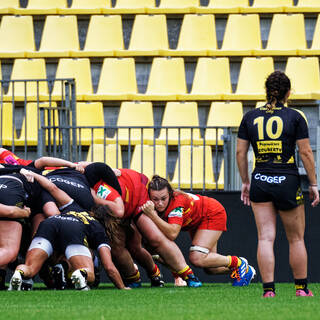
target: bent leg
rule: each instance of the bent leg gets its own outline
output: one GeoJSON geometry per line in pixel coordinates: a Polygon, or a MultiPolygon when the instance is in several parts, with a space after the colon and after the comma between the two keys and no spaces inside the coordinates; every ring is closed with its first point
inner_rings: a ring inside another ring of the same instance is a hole
{"type": "Polygon", "coordinates": [[[301,205],[291,210],[283,211],[279,211],[280,216],[283,223],[286,234],[289,244],[289,262],[295,279],[303,279],[307,278],[307,253],[304,240],[305,222],[305,212],[304,205],[301,205]]]}
{"type": "Polygon", "coordinates": [[[27,278],[31,278],[35,276],[40,270],[44,262],[47,260],[48,256],[47,252],[39,248],[34,248],[27,252],[25,264],[19,265],[17,266],[16,270],[21,270],[24,277],[27,278]]]}
{"type": "Polygon", "coordinates": [[[0,221],[0,264],[1,268],[5,268],[9,262],[14,262],[19,252],[20,245],[22,233],[22,226],[19,222],[13,221],[0,221]]]}
{"type": "Polygon", "coordinates": [[[92,257],[85,256],[81,255],[74,255],[76,256],[69,257],[68,262],[70,263],[71,269],[73,272],[79,269],[85,270],[85,271],[87,275],[87,282],[89,283],[93,283],[95,279],[93,262],[92,257]]]}
{"type": "Polygon", "coordinates": [[[178,247],[175,243],[164,236],[164,235],[153,222],[150,218],[143,214],[135,221],[138,228],[142,235],[148,242],[165,261],[168,266],[174,271],[178,271],[183,269],[187,267],[185,259],[182,253],[178,247]]]}
{"type": "Polygon", "coordinates": [[[257,203],[251,202],[251,205],[254,213],[258,234],[258,243],[257,256],[258,264],[263,283],[268,283],[274,281],[274,271],[275,261],[273,247],[276,234],[276,216],[277,212],[272,202],[257,203]]]}
{"type": "Polygon", "coordinates": [[[192,242],[192,246],[197,246],[208,250],[208,253],[201,252],[198,250],[190,251],[189,258],[191,263],[195,266],[200,268],[204,268],[206,273],[211,274],[224,274],[232,272],[228,267],[230,260],[227,256],[221,255],[217,253],[217,240],[222,236],[222,231],[212,230],[207,230],[201,229],[196,231],[192,242]]]}
{"type": "Polygon", "coordinates": [[[138,263],[140,265],[144,268],[149,276],[151,276],[154,272],[155,268],[155,264],[152,258],[152,257],[148,251],[142,247],[142,239],[141,235],[135,226],[133,226],[134,232],[127,241],[127,247],[131,255],[138,263]]]}

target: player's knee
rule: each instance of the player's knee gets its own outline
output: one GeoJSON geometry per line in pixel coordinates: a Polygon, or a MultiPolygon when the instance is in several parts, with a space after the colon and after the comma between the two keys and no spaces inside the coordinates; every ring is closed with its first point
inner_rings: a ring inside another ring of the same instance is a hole
{"type": "Polygon", "coordinates": [[[16,260],[18,253],[16,250],[12,250],[9,248],[0,248],[0,255],[1,265],[6,265],[6,264],[14,262],[16,260]]]}
{"type": "Polygon", "coordinates": [[[203,268],[205,265],[205,260],[209,252],[209,249],[203,247],[197,246],[191,246],[190,249],[189,259],[193,266],[194,265],[196,267],[203,268]]]}

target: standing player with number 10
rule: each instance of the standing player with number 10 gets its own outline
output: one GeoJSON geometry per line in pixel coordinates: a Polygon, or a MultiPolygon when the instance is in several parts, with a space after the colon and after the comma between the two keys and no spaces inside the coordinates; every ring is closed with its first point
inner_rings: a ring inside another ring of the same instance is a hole
{"type": "Polygon", "coordinates": [[[284,226],[289,245],[289,261],[294,277],[297,296],[313,296],[312,292],[307,288],[307,254],[304,241],[305,221],[304,201],[300,183],[300,179],[295,159],[295,149],[296,143],[309,180],[309,192],[313,207],[319,203],[319,196],[313,154],[310,146],[307,121],[302,112],[284,106],[290,94],[291,86],[290,80],[283,72],[275,71],[267,79],[265,84],[266,88],[267,101],[266,105],[246,113],[243,118],[239,128],[237,146],[237,162],[242,181],[241,200],[247,205],[251,205],[254,214],[258,232],[258,244],[257,259],[263,283],[264,292],[263,297],[275,297],[274,272],[275,261],[273,247],[276,234],[276,216],[279,214],[284,226]],[[256,159],[255,168],[252,174],[251,185],[249,180],[247,155],[250,143],[252,145],[256,159]]]}

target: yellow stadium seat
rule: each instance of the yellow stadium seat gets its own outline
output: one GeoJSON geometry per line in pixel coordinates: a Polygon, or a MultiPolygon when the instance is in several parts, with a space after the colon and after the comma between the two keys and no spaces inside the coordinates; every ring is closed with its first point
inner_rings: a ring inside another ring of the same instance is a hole
{"type": "Polygon", "coordinates": [[[280,13],[284,12],[286,7],[291,6],[293,6],[293,0],[254,0],[253,3],[252,7],[245,8],[245,12],[250,13],[280,13]]]}
{"type": "Polygon", "coordinates": [[[153,8],[148,8],[147,11],[149,13],[179,13],[195,13],[196,9],[200,6],[200,1],[198,0],[160,0],[160,4],[159,7],[153,8]]]}
{"type": "Polygon", "coordinates": [[[196,102],[168,102],[165,108],[162,123],[162,127],[177,127],[173,129],[167,128],[163,128],[160,130],[160,134],[156,141],[157,144],[166,144],[170,145],[187,144],[187,145],[194,144],[203,144],[203,141],[200,135],[200,130],[197,128],[192,129],[188,128],[180,128],[184,126],[191,127],[199,127],[198,108],[196,102]]]}
{"type": "MultiPolygon", "coordinates": [[[[154,126],[153,113],[153,108],[151,102],[122,102],[120,109],[117,124],[117,126],[139,127],[140,126],[154,126]]],[[[140,129],[136,128],[128,129],[124,129],[119,128],[117,138],[118,138],[117,142],[123,145],[126,144],[136,145],[137,144],[153,144],[154,138],[154,129],[140,129]]],[[[114,138],[116,140],[116,134],[114,138]]]]}
{"type": "MultiPolygon", "coordinates": [[[[299,55],[320,55],[320,13],[317,18],[317,20],[314,32],[312,44],[310,49],[299,49],[298,52],[299,55]]],[[[320,7],[319,10],[320,12],[320,7]]]]}
{"type": "MultiPolygon", "coordinates": [[[[207,123],[207,127],[238,127],[242,119],[243,113],[243,108],[241,102],[213,102],[210,108],[207,123]]],[[[205,131],[205,143],[212,145],[223,145],[222,134],[223,136],[223,128],[216,129],[214,128],[207,128],[205,131]]]]}
{"type": "Polygon", "coordinates": [[[229,13],[240,13],[243,7],[244,8],[245,8],[249,6],[249,1],[247,0],[209,0],[208,6],[204,7],[197,8],[196,12],[199,13],[224,13],[222,14],[229,13]]]}
{"type": "MultiPolygon", "coordinates": [[[[85,95],[92,95],[93,91],[91,73],[90,62],[88,58],[83,58],[77,59],[75,58],[71,59],[67,59],[63,58],[59,60],[56,73],[56,79],[67,78],[74,78],[75,80],[76,96],[77,100],[85,100],[85,95]]],[[[53,89],[51,94],[53,100],[61,100],[65,93],[63,88],[61,86],[62,81],[55,81],[53,89]],[[62,88],[64,93],[62,97],[62,95],[62,88]]]]}
{"type": "Polygon", "coordinates": [[[59,14],[76,14],[74,15],[81,14],[99,14],[103,13],[103,9],[106,8],[111,8],[111,0],[89,0],[91,1],[85,0],[73,0],[70,8],[59,8],[58,11],[59,14]]]}
{"type": "Polygon", "coordinates": [[[13,107],[12,103],[2,103],[4,104],[0,104],[0,144],[3,145],[8,146],[12,145],[17,138],[15,127],[13,121],[13,107]]]}
{"type": "Polygon", "coordinates": [[[154,174],[160,175],[162,177],[167,177],[166,166],[167,162],[166,151],[166,147],[162,145],[153,146],[143,145],[136,145],[131,160],[130,169],[140,172],[146,175],[150,180],[154,174]],[[141,153],[142,157],[143,161],[141,159],[141,153]]]}
{"type": "Polygon", "coordinates": [[[240,69],[239,77],[236,92],[233,94],[228,95],[224,95],[224,99],[249,100],[260,100],[265,99],[265,82],[269,74],[271,74],[274,70],[273,58],[269,57],[258,58],[252,57],[243,58],[243,60],[240,69]]]}
{"type": "Polygon", "coordinates": [[[137,86],[135,70],[135,62],[133,58],[105,58],[102,66],[98,88],[96,94],[90,95],[86,95],[85,98],[89,100],[99,100],[97,101],[106,100],[127,100],[132,95],[137,94],[137,86]]]}
{"type": "Polygon", "coordinates": [[[0,3],[0,14],[4,14],[15,13],[15,9],[19,8],[20,6],[20,1],[18,0],[2,0],[0,3]]]}
{"type": "Polygon", "coordinates": [[[176,58],[165,57],[161,58],[154,58],[152,64],[147,87],[146,93],[137,95],[137,100],[176,100],[179,94],[186,94],[187,90],[185,74],[185,69],[184,62],[183,58],[176,58]]]}
{"type": "MultiPolygon", "coordinates": [[[[47,102],[35,103],[37,102],[31,102],[26,104],[26,116],[23,120],[22,125],[20,136],[15,142],[17,146],[24,146],[26,142],[27,146],[36,146],[39,144],[39,140],[38,131],[41,125],[38,110],[38,105],[40,109],[41,108],[46,108],[46,111],[44,111],[45,123],[43,123],[47,126],[54,126],[58,127],[59,122],[58,115],[58,111],[56,107],[56,103],[54,102],[50,104],[47,102]],[[48,119],[49,107],[53,108],[51,112],[50,119],[48,119]]],[[[59,129],[50,129],[51,139],[51,143],[55,142],[54,141],[54,135],[57,145],[59,140],[59,129]]],[[[48,146],[48,130],[46,130],[46,140],[45,142],[48,146]]]]}
{"type": "Polygon", "coordinates": [[[320,11],[320,2],[317,0],[298,0],[298,2],[296,6],[289,6],[285,8],[285,11],[288,12],[293,12],[302,13],[302,12],[306,13],[310,12],[319,13],[320,11]]]}
{"type": "Polygon", "coordinates": [[[215,188],[220,189],[224,189],[224,159],[222,159],[219,172],[217,184],[215,187],[215,188]]]}
{"type": "Polygon", "coordinates": [[[135,18],[128,50],[117,51],[115,55],[122,56],[136,56],[159,55],[161,50],[168,50],[169,46],[167,29],[166,16],[164,15],[136,15],[135,18]]]}
{"type": "Polygon", "coordinates": [[[124,45],[122,29],[122,21],[120,15],[113,15],[108,16],[100,15],[92,15],[90,19],[87,35],[83,51],[72,51],[71,56],[75,57],[79,57],[83,56],[87,57],[94,57],[115,56],[115,50],[124,50],[124,45]]]}
{"type": "Polygon", "coordinates": [[[104,146],[103,144],[92,144],[94,145],[90,145],[87,156],[87,161],[102,162],[107,163],[110,167],[115,168],[122,168],[122,162],[121,147],[120,145],[112,144],[108,144],[104,146]]]}
{"type": "Polygon", "coordinates": [[[297,55],[299,50],[307,48],[305,32],[304,14],[274,14],[273,17],[266,49],[258,50],[254,50],[255,55],[297,55]]]}
{"type": "Polygon", "coordinates": [[[26,56],[31,57],[68,57],[71,55],[71,51],[79,51],[80,49],[77,20],[76,16],[69,15],[71,16],[47,16],[45,22],[40,45],[39,51],[32,53],[30,53],[26,56]]]}
{"type": "Polygon", "coordinates": [[[181,146],[180,151],[180,162],[178,157],[176,164],[173,177],[171,183],[174,188],[178,187],[184,189],[212,189],[216,187],[216,184],[213,171],[213,167],[212,150],[210,146],[194,146],[196,147],[188,146],[181,146]]]}
{"type": "Polygon", "coordinates": [[[289,57],[288,60],[285,72],[291,81],[291,90],[290,99],[309,99],[316,98],[320,97],[320,85],[319,64],[318,57],[310,57],[306,58],[300,57],[289,57]]]}
{"type": "MultiPolygon", "coordinates": [[[[27,101],[33,101],[44,98],[48,97],[48,86],[46,81],[34,81],[30,82],[10,82],[9,87],[7,94],[3,97],[6,101],[14,99],[15,100],[21,101],[25,100],[25,92],[27,101]],[[36,95],[39,93],[39,96],[36,95]]],[[[11,80],[36,79],[46,79],[46,67],[44,59],[16,59],[14,62],[11,76],[11,80]]]]}
{"type": "Polygon", "coordinates": [[[183,55],[190,56],[205,56],[208,54],[208,50],[217,50],[217,43],[215,25],[215,20],[213,15],[202,15],[188,14],[184,16],[178,42],[176,50],[167,50],[161,51],[164,55],[173,56],[179,56],[183,55]]]}
{"type": "Polygon", "coordinates": [[[217,54],[225,56],[234,55],[252,55],[254,49],[261,49],[262,45],[260,31],[260,22],[258,14],[246,15],[234,14],[230,14],[228,17],[225,33],[221,49],[219,52],[213,51],[212,53],[209,49],[209,55],[215,55],[217,54]]]}
{"type": "MultiPolygon", "coordinates": [[[[147,13],[148,8],[155,8],[156,6],[155,0],[117,0],[114,8],[112,8],[112,13],[131,14],[142,14],[147,13]]],[[[109,13],[107,9],[105,13],[109,13]]]]}
{"type": "Polygon", "coordinates": [[[182,95],[178,95],[179,100],[204,100],[223,99],[223,94],[231,94],[232,92],[230,76],[229,59],[227,58],[199,58],[196,66],[194,78],[190,94],[182,95]]]}
{"type": "Polygon", "coordinates": [[[35,51],[35,46],[33,25],[33,21],[31,16],[3,16],[1,21],[0,32],[0,58],[21,58],[26,56],[28,51],[35,51]]]}
{"type": "Polygon", "coordinates": [[[67,0],[28,0],[28,4],[26,8],[16,9],[15,12],[17,14],[41,15],[42,14],[46,15],[51,14],[57,14],[59,9],[66,8],[67,8],[67,0]]]}
{"type": "MultiPolygon", "coordinates": [[[[103,127],[105,125],[104,118],[103,106],[101,102],[78,102],[76,106],[76,126],[99,126],[103,127]]],[[[100,128],[92,129],[81,128],[83,129],[77,129],[77,143],[80,143],[82,145],[92,145],[92,143],[104,143],[104,129],[100,128]]]]}

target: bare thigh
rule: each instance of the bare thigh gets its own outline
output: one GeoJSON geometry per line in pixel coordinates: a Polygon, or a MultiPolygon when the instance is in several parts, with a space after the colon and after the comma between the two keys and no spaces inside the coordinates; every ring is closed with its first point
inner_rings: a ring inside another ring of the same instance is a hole
{"type": "Polygon", "coordinates": [[[279,211],[280,216],[284,226],[286,233],[288,241],[301,240],[304,238],[305,224],[305,210],[304,205],[301,205],[293,209],[284,211],[279,211]]]}
{"type": "Polygon", "coordinates": [[[22,233],[22,227],[20,223],[15,221],[0,221],[0,265],[4,265],[15,260],[15,259],[18,254],[20,246],[22,233]]]}
{"type": "Polygon", "coordinates": [[[192,241],[192,245],[194,245],[202,247],[209,249],[210,252],[216,252],[217,242],[220,237],[221,237],[222,233],[222,231],[200,229],[202,230],[197,230],[194,236],[192,241]]]}
{"type": "Polygon", "coordinates": [[[69,260],[68,260],[71,266],[71,270],[73,271],[78,269],[85,268],[89,269],[92,273],[94,270],[93,262],[92,258],[85,256],[79,255],[77,255],[70,257],[69,260]]]}
{"type": "Polygon", "coordinates": [[[254,213],[258,234],[258,239],[261,240],[274,240],[276,233],[276,219],[277,211],[272,202],[267,202],[259,203],[251,202],[252,209],[254,213]]]}

